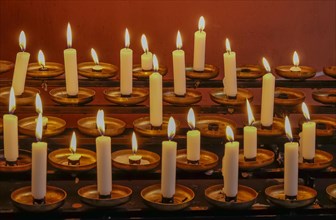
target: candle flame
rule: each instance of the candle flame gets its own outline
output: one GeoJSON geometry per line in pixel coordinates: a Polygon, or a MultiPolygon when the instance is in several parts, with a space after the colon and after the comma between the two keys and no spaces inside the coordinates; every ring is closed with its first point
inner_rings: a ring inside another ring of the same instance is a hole
{"type": "Polygon", "coordinates": [[[45,58],[44,54],[42,50],[39,50],[38,55],[38,60],[39,66],[40,64],[43,69],[46,65],[45,62],[45,58]]]}
{"type": "Polygon", "coordinates": [[[299,66],[299,57],[296,51],[294,51],[293,56],[293,62],[294,66],[299,66]]]}
{"type": "Polygon", "coordinates": [[[202,15],[199,19],[198,28],[201,33],[205,28],[205,20],[203,16],[202,15]]]}
{"type": "Polygon", "coordinates": [[[126,27],[125,34],[125,47],[128,48],[129,48],[130,44],[130,38],[128,29],[126,27]]]}
{"type": "Polygon", "coordinates": [[[98,65],[99,65],[99,61],[98,56],[96,52],[92,47],[91,50],[91,55],[95,64],[98,65]]]}
{"type": "Polygon", "coordinates": [[[67,30],[67,44],[68,48],[71,48],[72,46],[72,32],[71,28],[70,23],[68,23],[67,30]]]}
{"type": "Polygon", "coordinates": [[[293,137],[290,123],[288,116],[286,116],[285,119],[285,132],[287,137],[291,142],[293,141],[293,137]]]}
{"type": "Polygon", "coordinates": [[[227,140],[231,142],[234,141],[234,134],[232,128],[230,126],[226,126],[226,136],[227,140]]]}
{"type": "Polygon", "coordinates": [[[16,100],[13,87],[11,87],[9,97],[9,113],[13,114],[16,108],[16,100]]]}
{"type": "Polygon", "coordinates": [[[230,43],[228,38],[226,38],[226,44],[225,42],[226,46],[226,50],[229,54],[231,52],[231,48],[230,43]]]}
{"type": "Polygon", "coordinates": [[[192,108],[190,108],[188,112],[187,118],[188,124],[191,129],[195,129],[195,116],[194,112],[192,108]]]}
{"type": "Polygon", "coordinates": [[[176,126],[175,121],[173,117],[170,117],[169,119],[168,126],[168,130],[167,128],[168,134],[168,139],[171,140],[174,138],[176,131],[176,126]]]}
{"type": "Polygon", "coordinates": [[[103,135],[105,134],[105,126],[104,115],[104,111],[102,110],[98,110],[96,120],[97,127],[100,134],[103,135]]]}
{"type": "Polygon", "coordinates": [[[155,54],[153,54],[153,67],[154,71],[156,71],[157,72],[159,68],[159,65],[158,60],[155,54]]]}
{"type": "Polygon", "coordinates": [[[177,33],[176,44],[176,46],[178,50],[182,48],[182,40],[181,35],[179,30],[177,33]]]}
{"type": "Polygon", "coordinates": [[[249,125],[252,125],[255,120],[255,118],[254,118],[252,110],[249,102],[247,98],[246,100],[247,109],[248,115],[248,121],[249,125]]]}
{"type": "Polygon", "coordinates": [[[25,51],[26,47],[26,39],[25,32],[23,31],[21,31],[19,37],[19,45],[22,51],[25,51]]]}
{"type": "Polygon", "coordinates": [[[138,146],[137,139],[134,131],[132,134],[132,150],[133,154],[136,154],[138,149],[138,146]]]}
{"type": "Polygon", "coordinates": [[[36,111],[39,115],[40,112],[42,115],[43,111],[43,110],[41,98],[39,94],[40,93],[36,93],[35,104],[36,111]]]}
{"type": "Polygon", "coordinates": [[[43,120],[42,113],[40,113],[38,114],[38,118],[37,120],[35,133],[36,139],[37,141],[41,141],[42,140],[43,126],[43,120]]]}
{"type": "Polygon", "coordinates": [[[304,117],[307,119],[305,120],[310,120],[310,114],[307,106],[304,101],[302,104],[302,111],[304,115],[304,117]]]}
{"type": "Polygon", "coordinates": [[[71,138],[70,146],[70,150],[72,153],[73,154],[77,153],[76,152],[77,144],[76,135],[74,131],[71,138]]]}
{"type": "Polygon", "coordinates": [[[267,72],[271,72],[271,69],[269,64],[265,57],[263,57],[262,60],[264,67],[265,68],[267,72]]]}
{"type": "Polygon", "coordinates": [[[142,34],[141,39],[141,44],[143,49],[146,54],[149,50],[147,39],[145,35],[146,34],[142,34]]]}

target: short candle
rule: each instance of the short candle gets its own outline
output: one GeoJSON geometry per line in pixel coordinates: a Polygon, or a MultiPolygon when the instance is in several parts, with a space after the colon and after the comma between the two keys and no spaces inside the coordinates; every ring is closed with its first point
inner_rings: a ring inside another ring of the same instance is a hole
{"type": "Polygon", "coordinates": [[[40,69],[39,67],[39,71],[46,71],[49,69],[46,67],[46,63],[44,54],[42,50],[39,50],[38,55],[38,62],[41,67],[40,69]]]}
{"type": "Polygon", "coordinates": [[[290,71],[295,72],[300,72],[301,70],[301,68],[299,66],[299,57],[296,51],[294,51],[293,56],[293,61],[294,67],[293,65],[290,69],[290,71]]]}
{"type": "Polygon", "coordinates": [[[142,33],[141,40],[141,44],[144,51],[144,52],[141,56],[141,67],[143,70],[147,70],[147,71],[152,69],[153,56],[151,52],[150,53],[149,48],[146,36],[143,34],[142,33]]]}
{"type": "Polygon", "coordinates": [[[253,123],[255,120],[252,111],[251,107],[248,100],[246,98],[246,103],[248,115],[248,125],[246,126],[244,126],[244,132],[243,130],[244,136],[244,156],[245,160],[250,161],[252,160],[255,161],[257,156],[257,129],[254,125],[253,127],[253,123]]]}
{"type": "MultiPolygon", "coordinates": [[[[36,113],[39,114],[43,114],[43,108],[41,98],[39,94],[40,93],[36,93],[35,101],[35,105],[36,113]]],[[[44,116],[43,116],[42,120],[42,124],[44,128],[47,126],[48,122],[48,118],[44,116]]],[[[38,117],[35,119],[35,123],[37,123],[38,117]]]]}
{"type": "Polygon", "coordinates": [[[201,138],[200,131],[196,130],[195,129],[195,116],[194,112],[192,108],[190,108],[187,118],[188,118],[188,124],[191,130],[187,132],[187,159],[189,163],[194,163],[198,164],[200,159],[200,148],[201,138]]]}
{"type": "Polygon", "coordinates": [[[315,156],[316,130],[316,124],[315,122],[310,120],[310,115],[306,104],[303,101],[302,106],[302,111],[304,115],[304,116],[307,121],[302,124],[302,156],[305,161],[313,161],[315,156]]]}
{"type": "Polygon", "coordinates": [[[138,147],[136,136],[134,132],[133,131],[132,138],[132,152],[133,154],[129,156],[129,163],[132,164],[141,164],[142,155],[141,157],[141,155],[137,155],[137,151],[138,147]]]}
{"type": "Polygon", "coordinates": [[[70,146],[69,150],[71,151],[71,155],[68,156],[68,164],[73,165],[74,165],[80,164],[81,155],[77,153],[76,154],[77,145],[76,136],[75,132],[73,132],[70,144],[70,146]]]}
{"type": "Polygon", "coordinates": [[[91,50],[91,55],[95,64],[92,68],[93,71],[100,72],[102,71],[103,67],[99,65],[99,61],[98,56],[96,52],[92,47],[91,50]]]}

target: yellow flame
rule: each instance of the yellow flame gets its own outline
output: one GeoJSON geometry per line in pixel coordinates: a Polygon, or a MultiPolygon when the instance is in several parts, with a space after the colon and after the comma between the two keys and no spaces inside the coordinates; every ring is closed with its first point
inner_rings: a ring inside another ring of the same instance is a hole
{"type": "Polygon", "coordinates": [[[200,32],[204,30],[205,28],[205,20],[203,16],[202,15],[199,19],[198,28],[200,32]]]}
{"type": "Polygon", "coordinates": [[[99,131],[100,134],[103,135],[105,134],[105,126],[104,115],[104,111],[102,110],[98,110],[96,120],[97,127],[99,131]]]}
{"type": "Polygon", "coordinates": [[[70,23],[68,23],[67,30],[67,44],[68,48],[71,48],[72,46],[72,32],[71,28],[70,23]]]}
{"type": "Polygon", "coordinates": [[[42,113],[39,113],[36,125],[35,135],[37,140],[38,141],[42,140],[43,126],[43,120],[42,113]]]}
{"type": "Polygon", "coordinates": [[[248,115],[248,121],[249,125],[252,125],[255,120],[255,118],[254,118],[252,110],[249,102],[247,98],[246,100],[247,109],[248,115]]]}
{"type": "Polygon", "coordinates": [[[287,137],[291,142],[293,139],[293,138],[290,122],[288,116],[286,116],[285,119],[285,132],[287,137]]]}
{"type": "Polygon", "coordinates": [[[153,67],[154,71],[158,71],[159,67],[158,59],[157,58],[155,54],[153,54],[153,67]]]}
{"type": "Polygon", "coordinates": [[[226,136],[227,140],[231,142],[234,141],[234,136],[232,128],[230,126],[226,126],[226,136]]]}
{"type": "Polygon", "coordinates": [[[39,94],[40,93],[36,93],[35,104],[36,111],[39,115],[40,112],[42,115],[43,111],[43,108],[41,98],[39,94]]]}
{"type": "Polygon", "coordinates": [[[14,112],[16,108],[16,99],[13,87],[11,87],[9,97],[9,113],[14,113],[14,112]]]}
{"type": "Polygon", "coordinates": [[[136,154],[138,149],[138,145],[136,136],[134,132],[133,131],[132,138],[132,150],[133,154],[136,154]]]}
{"type": "Polygon", "coordinates": [[[39,50],[38,55],[38,62],[40,66],[41,64],[42,68],[44,68],[46,64],[45,63],[45,58],[44,54],[42,50],[39,50]]]}
{"type": "Polygon", "coordinates": [[[181,49],[182,47],[182,40],[181,36],[180,31],[177,32],[176,45],[177,49],[181,49]]]}
{"type": "Polygon", "coordinates": [[[19,45],[22,51],[25,51],[26,47],[26,37],[24,31],[22,31],[20,32],[19,41],[19,45]]]}
{"type": "Polygon", "coordinates": [[[293,62],[294,66],[299,66],[299,57],[296,51],[294,51],[293,56],[293,62]]]}
{"type": "Polygon", "coordinates": [[[125,46],[127,49],[130,45],[130,38],[128,29],[126,27],[125,34],[125,46]]]}
{"type": "Polygon", "coordinates": [[[95,64],[98,65],[99,65],[99,61],[98,56],[96,52],[92,47],[91,50],[91,55],[95,64]]]}
{"type": "Polygon", "coordinates": [[[74,155],[76,152],[77,144],[76,135],[74,131],[71,138],[70,146],[70,150],[74,155]]]}
{"type": "Polygon", "coordinates": [[[195,116],[194,112],[192,108],[190,108],[188,112],[187,118],[188,124],[191,129],[195,129],[195,116]]]}
{"type": "Polygon", "coordinates": [[[171,140],[174,138],[176,131],[176,126],[175,121],[173,117],[170,117],[169,119],[167,133],[168,131],[168,139],[171,140]]]}
{"type": "Polygon", "coordinates": [[[263,57],[262,60],[264,67],[265,68],[267,72],[271,72],[271,69],[269,64],[265,57],[263,57]]]}
{"type": "Polygon", "coordinates": [[[307,106],[304,101],[302,104],[302,111],[304,115],[304,117],[307,119],[305,120],[310,120],[310,114],[307,106]]]}
{"type": "Polygon", "coordinates": [[[150,50],[149,49],[146,36],[144,35],[146,34],[142,34],[141,39],[141,41],[142,47],[145,53],[146,53],[150,50]]]}
{"type": "Polygon", "coordinates": [[[226,44],[225,42],[226,46],[226,50],[229,54],[231,52],[231,48],[230,43],[228,38],[226,38],[226,44]]]}

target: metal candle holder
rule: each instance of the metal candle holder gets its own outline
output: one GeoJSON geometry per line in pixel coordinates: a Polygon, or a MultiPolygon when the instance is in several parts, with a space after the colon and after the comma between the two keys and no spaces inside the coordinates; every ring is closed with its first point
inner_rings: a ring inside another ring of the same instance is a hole
{"type": "Polygon", "coordinates": [[[63,64],[52,62],[46,62],[46,64],[43,69],[39,63],[30,63],[28,66],[27,72],[27,76],[34,78],[44,79],[53,78],[61,75],[64,74],[64,68],[63,64]]]}
{"type": "Polygon", "coordinates": [[[184,171],[193,172],[202,172],[213,169],[213,168],[217,166],[218,162],[218,156],[214,153],[208,151],[202,150],[200,152],[200,159],[197,164],[191,163],[189,163],[187,159],[187,151],[186,149],[182,149],[177,151],[176,164],[177,168],[178,168],[184,171]]]}
{"type": "Polygon", "coordinates": [[[326,192],[328,195],[331,201],[332,200],[334,202],[336,202],[336,184],[332,184],[328,186],[327,185],[326,192]]]}
{"type": "Polygon", "coordinates": [[[0,73],[4,73],[9,71],[9,70],[13,69],[14,65],[14,63],[10,61],[2,60],[0,60],[0,73]]]}
{"type": "Polygon", "coordinates": [[[167,67],[163,66],[160,65],[158,71],[150,70],[144,70],[141,68],[141,64],[137,64],[133,65],[133,77],[137,78],[138,79],[148,79],[153,72],[157,72],[161,75],[164,76],[166,75],[168,71],[167,67]]]}
{"type": "Polygon", "coordinates": [[[78,91],[78,95],[76,96],[68,96],[65,86],[60,88],[56,88],[49,91],[49,93],[51,97],[52,100],[57,103],[63,105],[82,105],[86,104],[90,102],[94,99],[95,95],[95,91],[91,89],[80,87],[78,91]]]}
{"type": "Polygon", "coordinates": [[[196,124],[196,128],[200,131],[202,136],[206,137],[217,138],[222,138],[226,136],[226,127],[229,126],[233,129],[234,133],[238,125],[234,122],[235,121],[226,118],[226,117],[214,115],[202,115],[197,118],[196,124]]]}
{"type": "MultiPolygon", "coordinates": [[[[21,95],[17,96],[16,97],[16,104],[17,106],[30,105],[34,105],[35,103],[35,98],[37,93],[40,93],[40,90],[30,87],[26,87],[25,86],[24,91],[21,95]]],[[[5,104],[3,105],[8,105],[10,92],[10,87],[2,87],[4,88],[0,88],[0,103],[5,104]]]]}
{"type": "MultiPolygon", "coordinates": [[[[125,122],[119,119],[110,117],[106,117],[104,118],[105,124],[105,135],[110,136],[116,136],[121,134],[125,131],[126,124],[125,122]]],[[[84,117],[86,118],[79,119],[77,122],[77,126],[81,133],[91,136],[96,137],[100,136],[100,134],[97,128],[96,123],[96,117],[84,117]]]]}
{"type": "MultiPolygon", "coordinates": [[[[66,124],[65,120],[62,119],[57,117],[51,116],[44,116],[48,118],[48,120],[47,124],[43,130],[43,137],[48,137],[55,136],[62,133],[65,129],[66,128],[66,124]]],[[[33,116],[22,119],[20,119],[18,123],[19,133],[27,135],[33,137],[35,137],[35,133],[36,123],[37,116],[33,116]]]]}
{"type": "Polygon", "coordinates": [[[326,66],[328,67],[324,67],[323,70],[324,74],[333,78],[336,78],[336,66],[326,66]]]}
{"type": "MultiPolygon", "coordinates": [[[[312,121],[316,123],[316,136],[320,138],[329,138],[333,136],[336,130],[336,122],[334,118],[329,116],[325,116],[316,115],[312,116],[311,115],[310,121],[312,121]]],[[[298,122],[298,126],[301,131],[302,129],[302,125],[306,120],[303,116],[298,122]]]]}
{"type": "MultiPolygon", "coordinates": [[[[163,119],[162,126],[158,127],[159,128],[153,127],[150,123],[150,118],[147,116],[134,120],[133,124],[134,130],[134,131],[141,134],[141,135],[148,136],[152,136],[150,137],[157,136],[167,136],[167,130],[169,119],[169,117],[165,117],[164,115],[163,119]]],[[[176,129],[177,130],[178,130],[180,126],[180,122],[179,121],[175,119],[176,129]]]]}
{"type": "Polygon", "coordinates": [[[273,163],[275,156],[274,152],[266,149],[257,148],[257,153],[256,160],[246,160],[244,157],[244,152],[242,148],[239,152],[239,169],[246,171],[250,171],[256,169],[267,166],[273,163]]]}
{"type": "Polygon", "coordinates": [[[147,89],[139,88],[134,88],[132,89],[132,93],[128,96],[123,96],[120,91],[120,88],[111,88],[104,90],[104,95],[105,99],[115,104],[125,106],[130,106],[138,104],[145,101],[148,98],[149,94],[147,89]]]}
{"type": "Polygon", "coordinates": [[[96,64],[93,62],[84,62],[78,64],[78,74],[84,77],[91,79],[104,79],[111,78],[117,75],[117,73],[119,69],[118,67],[112,64],[101,62],[99,62],[99,66],[100,66],[103,68],[99,71],[97,71],[93,70],[93,68],[96,64]]]}
{"type": "Polygon", "coordinates": [[[315,154],[314,161],[310,163],[304,162],[299,162],[299,170],[319,170],[324,169],[332,165],[333,155],[327,152],[320,150],[315,150],[315,154]]]}
{"type": "Polygon", "coordinates": [[[294,111],[297,107],[299,105],[305,100],[305,94],[301,91],[295,89],[282,87],[279,87],[275,88],[274,99],[274,103],[275,107],[274,109],[275,113],[281,117],[282,117],[289,114],[294,111]]]}
{"type": "Polygon", "coordinates": [[[301,81],[306,79],[314,77],[316,73],[316,71],[314,68],[306,66],[298,66],[302,69],[299,71],[291,71],[290,68],[294,66],[287,65],[283,65],[285,66],[279,66],[275,68],[275,70],[276,74],[284,78],[297,81],[301,81]]]}
{"type": "Polygon", "coordinates": [[[17,159],[17,160],[14,165],[8,165],[4,156],[4,150],[0,150],[0,172],[9,173],[25,172],[30,170],[31,168],[32,159],[31,158],[31,152],[26,150],[19,149],[19,156],[17,159]]]}
{"type": "Polygon", "coordinates": [[[243,65],[238,67],[237,67],[236,71],[237,77],[238,79],[243,80],[251,80],[261,78],[266,72],[264,68],[258,65],[243,65]]]}
{"type": "Polygon", "coordinates": [[[179,96],[174,93],[174,89],[172,88],[164,88],[163,91],[163,101],[170,104],[174,105],[183,106],[191,105],[199,102],[202,98],[202,94],[198,91],[194,89],[188,89],[186,90],[186,94],[183,96],[179,96]]]}
{"type": "Polygon", "coordinates": [[[314,91],[312,92],[312,96],[314,100],[320,103],[328,105],[336,105],[336,89],[319,89],[321,90],[314,91]]]}
{"type": "Polygon", "coordinates": [[[209,64],[205,64],[204,69],[204,71],[197,71],[193,70],[193,67],[186,67],[186,76],[191,79],[204,80],[208,80],[217,77],[219,73],[219,71],[218,67],[209,64]]]}
{"type": "Polygon", "coordinates": [[[260,121],[255,121],[253,124],[253,126],[257,127],[257,135],[263,137],[275,137],[280,136],[284,134],[284,120],[280,118],[273,118],[273,123],[271,127],[267,128],[265,128],[262,126],[260,121]]]}

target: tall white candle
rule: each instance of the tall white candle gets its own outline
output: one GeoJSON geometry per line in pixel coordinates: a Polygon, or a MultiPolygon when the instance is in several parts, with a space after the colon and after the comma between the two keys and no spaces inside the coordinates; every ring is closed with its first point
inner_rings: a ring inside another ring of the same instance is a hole
{"type": "Polygon", "coordinates": [[[144,52],[141,56],[141,66],[143,70],[150,70],[152,69],[153,57],[152,53],[149,50],[147,39],[145,35],[143,34],[142,33],[141,40],[142,47],[144,51],[144,52]]]}
{"type": "Polygon", "coordinates": [[[172,52],[173,60],[173,64],[174,84],[174,93],[179,96],[181,96],[185,95],[186,91],[186,83],[185,64],[185,54],[183,50],[181,49],[182,47],[182,39],[179,31],[177,32],[177,36],[176,43],[177,49],[172,52]]]}
{"type": "Polygon", "coordinates": [[[275,78],[272,73],[270,73],[271,70],[269,65],[266,59],[264,58],[263,57],[263,62],[266,70],[268,73],[263,76],[262,83],[262,87],[261,108],[261,124],[266,127],[271,126],[273,123],[274,100],[275,82],[275,78]]]}
{"type": "Polygon", "coordinates": [[[130,38],[129,33],[127,28],[126,27],[125,36],[125,48],[121,49],[120,52],[120,91],[122,95],[131,95],[132,91],[133,83],[132,79],[133,75],[132,73],[133,63],[133,53],[132,49],[129,48],[130,44],[130,38]]]}
{"type": "Polygon", "coordinates": [[[199,161],[200,159],[200,146],[201,140],[200,131],[196,130],[195,129],[195,116],[194,112],[192,108],[191,107],[188,113],[188,121],[189,127],[193,130],[188,131],[187,134],[187,160],[192,161],[199,161]]]}
{"type": "Polygon", "coordinates": [[[26,46],[26,37],[24,31],[21,31],[19,39],[19,44],[22,51],[17,53],[16,58],[14,70],[12,83],[12,87],[14,88],[15,95],[21,95],[24,91],[26,75],[30,56],[29,52],[25,52],[26,46]]]}
{"type": "Polygon", "coordinates": [[[67,30],[67,44],[68,48],[64,50],[64,62],[65,70],[66,90],[68,95],[71,96],[77,96],[78,94],[78,82],[77,61],[77,54],[76,49],[72,48],[71,49],[72,43],[72,35],[70,23],[68,23],[67,30]]]}
{"type": "Polygon", "coordinates": [[[305,159],[310,160],[314,159],[315,155],[316,132],[316,123],[312,121],[310,121],[310,115],[306,104],[303,101],[302,105],[302,109],[305,119],[306,117],[307,122],[304,122],[302,125],[302,157],[305,159]]]}
{"type": "Polygon", "coordinates": [[[237,86],[236,67],[236,56],[235,52],[232,52],[231,49],[230,44],[228,39],[226,39],[226,51],[228,51],[223,54],[224,63],[225,81],[223,81],[225,90],[225,94],[230,97],[236,97],[237,93],[237,86]]]}
{"type": "Polygon", "coordinates": [[[163,197],[166,198],[171,198],[173,197],[175,193],[176,177],[176,161],[177,143],[173,141],[172,140],[175,134],[175,128],[176,130],[174,118],[173,120],[172,116],[169,120],[168,127],[168,135],[169,141],[163,141],[162,144],[162,158],[161,179],[161,192],[163,197]]]}
{"type": "Polygon", "coordinates": [[[194,49],[193,66],[193,70],[198,71],[204,71],[205,61],[205,54],[206,36],[206,32],[204,31],[205,25],[205,21],[203,16],[201,16],[199,20],[198,27],[199,30],[195,32],[194,37],[194,49]]]}
{"type": "Polygon", "coordinates": [[[149,81],[150,92],[149,97],[150,95],[150,124],[153,126],[158,127],[162,125],[163,115],[162,117],[163,112],[162,99],[162,76],[157,71],[159,67],[158,62],[156,55],[153,55],[153,64],[154,70],[155,72],[150,75],[150,83],[149,81]]]}
{"type": "Polygon", "coordinates": [[[257,129],[256,127],[252,125],[255,120],[253,114],[248,100],[246,98],[246,103],[248,115],[248,126],[244,126],[244,131],[243,129],[244,137],[244,157],[247,159],[252,159],[256,158],[257,154],[257,129]]]}

